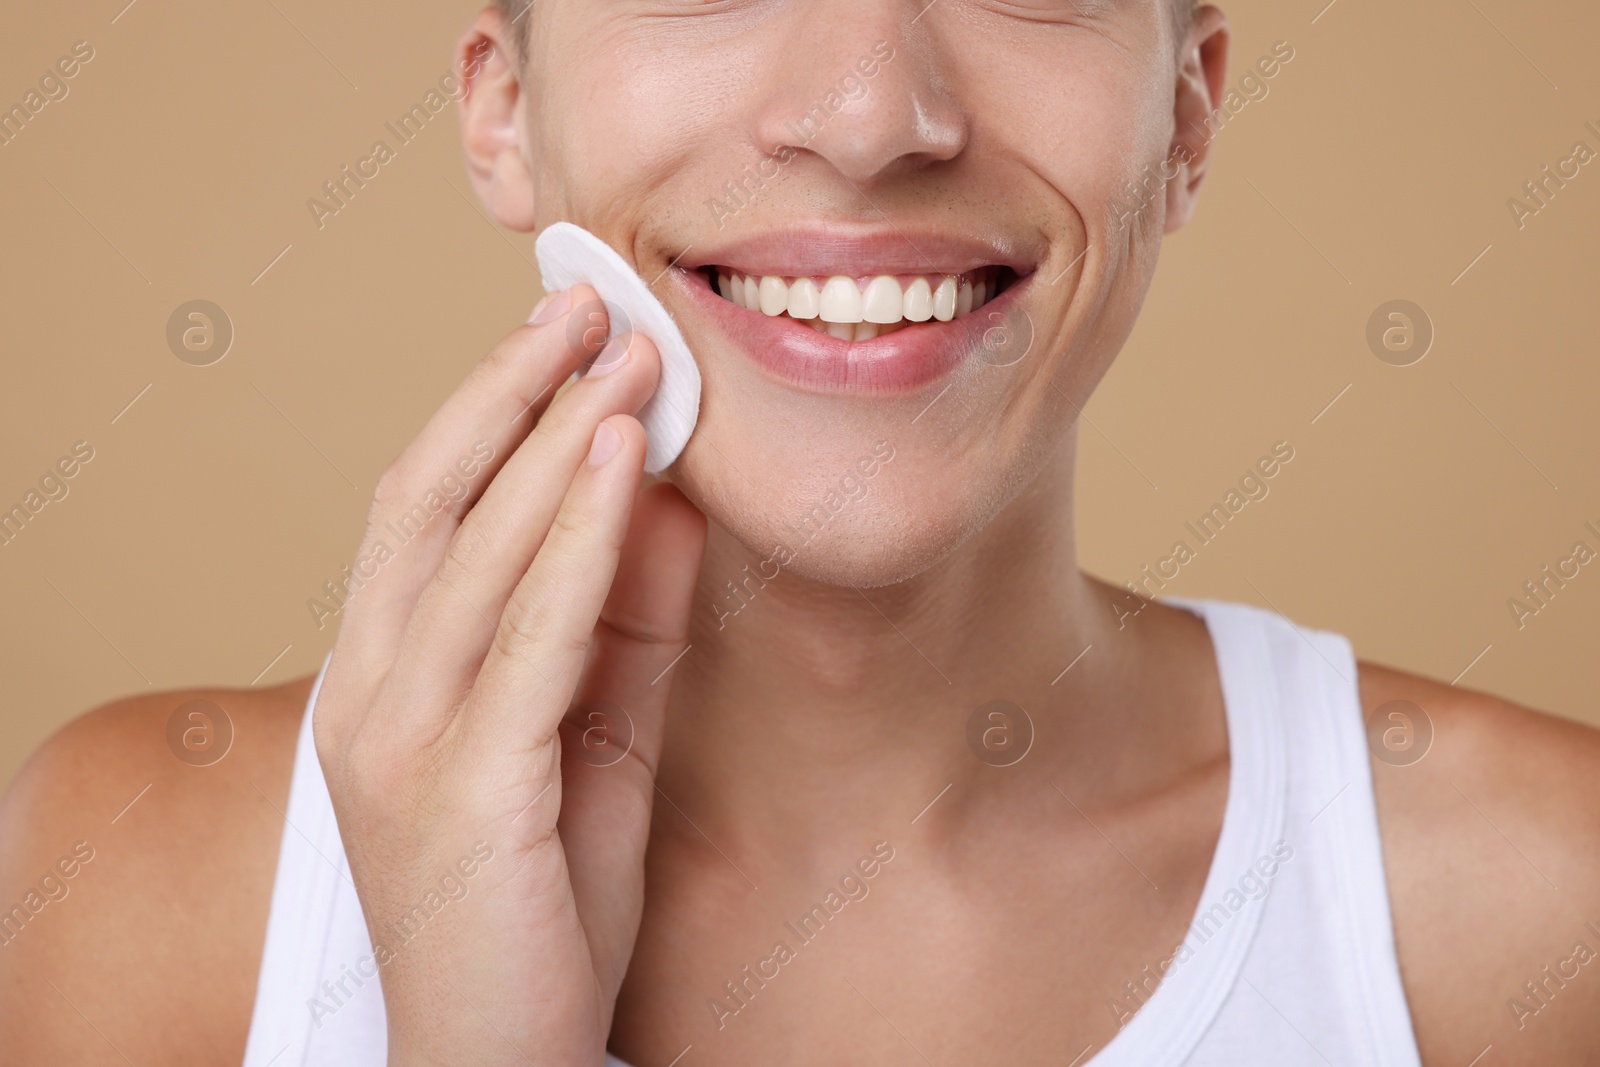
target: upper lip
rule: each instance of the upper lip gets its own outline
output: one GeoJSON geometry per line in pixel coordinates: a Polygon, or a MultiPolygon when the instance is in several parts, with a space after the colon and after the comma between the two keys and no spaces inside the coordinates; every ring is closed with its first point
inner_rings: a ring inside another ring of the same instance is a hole
{"type": "Polygon", "coordinates": [[[1029,273],[1043,255],[1026,241],[1000,237],[982,238],[930,230],[833,223],[795,225],[749,234],[721,243],[691,245],[675,263],[687,271],[709,266],[730,268],[752,275],[803,277],[933,274],[957,275],[988,266],[1006,266],[1021,275],[1029,273]]]}

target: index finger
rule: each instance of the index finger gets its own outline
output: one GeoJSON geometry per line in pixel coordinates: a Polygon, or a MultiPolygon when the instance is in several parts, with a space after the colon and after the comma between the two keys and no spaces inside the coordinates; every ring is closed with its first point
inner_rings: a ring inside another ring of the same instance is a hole
{"type": "Polygon", "coordinates": [[[476,367],[379,478],[362,542],[351,570],[351,598],[339,642],[356,652],[358,661],[381,673],[392,663],[410,614],[464,516],[531,429],[560,386],[591,354],[586,345],[596,312],[604,317],[604,306],[591,287],[581,285],[546,297],[529,321],[501,340],[476,367]]]}

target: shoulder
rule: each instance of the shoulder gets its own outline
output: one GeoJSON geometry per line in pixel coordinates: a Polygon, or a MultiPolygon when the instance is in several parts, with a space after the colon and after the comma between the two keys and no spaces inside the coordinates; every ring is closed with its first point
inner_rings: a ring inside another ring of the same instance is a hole
{"type": "Polygon", "coordinates": [[[1425,1063],[1469,1063],[1493,1044],[1501,1062],[1590,1063],[1600,1048],[1600,731],[1521,707],[1507,701],[1375,665],[1361,664],[1362,707],[1372,729],[1373,775],[1402,973],[1425,1063]],[[1431,737],[1424,754],[1394,755],[1380,740],[1385,728],[1397,739],[1431,737]]]}
{"type": "Polygon", "coordinates": [[[307,678],[267,690],[194,690],[145,695],[113,702],[73,720],[33,753],[0,803],[0,1014],[13,1022],[0,1030],[0,1061],[99,1063],[239,1060],[243,1055],[298,730],[312,680],[307,678]],[[225,751],[217,743],[232,733],[225,751]]]}

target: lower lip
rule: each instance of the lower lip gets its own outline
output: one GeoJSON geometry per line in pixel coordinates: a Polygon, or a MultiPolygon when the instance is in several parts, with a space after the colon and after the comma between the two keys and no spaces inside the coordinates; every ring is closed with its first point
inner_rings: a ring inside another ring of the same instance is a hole
{"type": "Polygon", "coordinates": [[[991,314],[1004,313],[1031,276],[1016,278],[1001,295],[965,316],[945,323],[936,320],[908,325],[888,335],[864,341],[843,341],[785,316],[770,316],[741,307],[715,293],[705,275],[697,270],[674,268],[675,282],[693,306],[763,370],[792,387],[814,393],[887,394],[909,392],[941,379],[981,349],[985,331],[994,324],[991,314]]]}

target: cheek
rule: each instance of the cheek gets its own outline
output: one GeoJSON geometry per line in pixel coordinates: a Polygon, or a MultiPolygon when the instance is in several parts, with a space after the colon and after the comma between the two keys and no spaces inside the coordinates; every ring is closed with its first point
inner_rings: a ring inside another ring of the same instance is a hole
{"type": "Polygon", "coordinates": [[[1113,201],[1122,194],[1127,181],[1137,179],[1146,164],[1157,164],[1165,157],[1171,131],[1172,74],[1156,51],[1134,41],[1114,43],[1098,36],[1088,43],[1003,41],[960,51],[962,89],[988,153],[1005,155],[1019,164],[1005,170],[1044,181],[1056,196],[1057,206],[1079,215],[1091,241],[1102,232],[1113,201]]]}
{"type": "Polygon", "coordinates": [[[1076,83],[1066,91],[1070,99],[1058,106],[1049,128],[1030,130],[1030,162],[1072,205],[1092,241],[1115,216],[1114,203],[1124,197],[1129,182],[1138,182],[1146,166],[1161,162],[1169,139],[1170,113],[1152,110],[1147,92],[1116,81],[1102,84],[1099,100],[1091,100],[1087,86],[1076,83]],[[1107,102],[1107,96],[1120,98],[1107,102]]]}
{"type": "Polygon", "coordinates": [[[603,217],[621,203],[637,203],[667,187],[704,197],[738,171],[730,149],[743,144],[733,123],[738,95],[750,86],[749,60],[738,52],[707,56],[707,44],[693,40],[665,43],[629,32],[603,37],[591,34],[548,69],[533,92],[543,103],[539,113],[547,172],[559,194],[571,202],[574,217],[603,217]]]}

